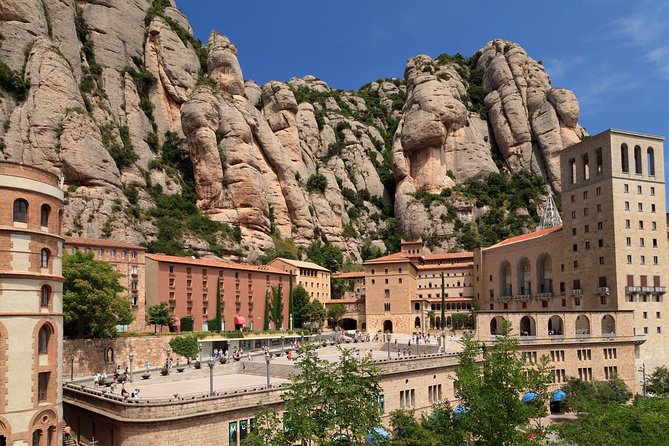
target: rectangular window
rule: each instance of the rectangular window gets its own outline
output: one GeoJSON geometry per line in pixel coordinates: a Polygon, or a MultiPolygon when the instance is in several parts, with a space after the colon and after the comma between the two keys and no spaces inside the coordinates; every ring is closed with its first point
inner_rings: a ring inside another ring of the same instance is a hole
{"type": "Polygon", "coordinates": [[[642,255],[640,257],[640,263],[641,265],[645,265],[645,257],[646,256],[642,255]]]}
{"type": "Polygon", "coordinates": [[[384,297],[386,298],[390,298],[390,289],[385,289],[384,292],[384,297]]]}
{"type": "Polygon", "coordinates": [[[390,303],[384,303],[384,311],[386,312],[390,312],[391,310],[391,308],[390,303]]]}
{"type": "Polygon", "coordinates": [[[605,263],[604,257],[602,256],[600,256],[599,259],[599,263],[600,265],[604,265],[605,263]]]}
{"type": "Polygon", "coordinates": [[[631,246],[632,244],[631,237],[626,237],[626,246],[631,246]]]}
{"type": "Polygon", "coordinates": [[[603,230],[603,222],[598,222],[597,225],[597,229],[599,230],[603,230]]]}
{"type": "Polygon", "coordinates": [[[654,232],[655,231],[657,230],[657,226],[655,221],[651,222],[651,228],[654,232]]]}
{"type": "Polygon", "coordinates": [[[586,241],[585,244],[585,248],[586,250],[590,250],[591,244],[590,246],[590,241],[586,241]]]}
{"type": "Polygon", "coordinates": [[[583,199],[587,199],[588,197],[588,191],[583,191],[583,199]]]}
{"type": "Polygon", "coordinates": [[[642,186],[638,185],[637,188],[637,194],[641,195],[642,193],[642,186]]]}
{"type": "Polygon", "coordinates": [[[638,210],[639,212],[643,212],[643,203],[638,203],[638,210]]]}
{"type": "Polygon", "coordinates": [[[584,216],[588,216],[589,214],[589,210],[588,208],[584,208],[583,210],[583,214],[584,216]]]}
{"type": "Polygon", "coordinates": [[[626,256],[627,264],[632,264],[632,257],[631,255],[628,255],[626,256]]]}
{"type": "Polygon", "coordinates": [[[656,211],[656,206],[655,204],[651,204],[651,213],[655,213],[656,211]]]}
{"type": "Polygon", "coordinates": [[[602,205],[597,203],[596,208],[597,213],[601,213],[602,211],[602,205]]]}
{"type": "Polygon", "coordinates": [[[600,186],[599,186],[597,187],[596,188],[596,195],[599,196],[600,196],[602,191],[600,186]]]}
{"type": "Polygon", "coordinates": [[[624,204],[624,209],[625,211],[629,211],[630,210],[630,206],[629,201],[625,201],[624,204]]]}
{"type": "Polygon", "coordinates": [[[589,225],[585,225],[584,227],[584,231],[585,233],[589,233],[589,225]]]}
{"type": "Polygon", "coordinates": [[[575,203],[575,196],[573,193],[570,197],[570,201],[571,203],[575,203]]]}
{"type": "Polygon", "coordinates": [[[650,195],[653,196],[655,195],[655,187],[650,187],[650,195]]]}
{"type": "Polygon", "coordinates": [[[644,238],[640,238],[639,245],[640,247],[644,247],[645,245],[645,240],[644,238]]]}
{"type": "Polygon", "coordinates": [[[624,193],[629,193],[629,186],[628,184],[624,184],[624,193]]]}
{"type": "Polygon", "coordinates": [[[43,402],[47,400],[48,386],[49,382],[49,378],[50,372],[42,372],[38,374],[38,402],[43,402]]]}
{"type": "Polygon", "coordinates": [[[600,248],[604,246],[604,240],[602,239],[598,239],[598,247],[600,247],[600,248]]]}
{"type": "Polygon", "coordinates": [[[575,219],[576,217],[576,212],[574,211],[572,211],[571,216],[572,219],[575,219]]]}
{"type": "Polygon", "coordinates": [[[644,228],[644,224],[642,220],[639,220],[638,225],[639,229],[643,230],[644,228]]]}
{"type": "Polygon", "coordinates": [[[237,446],[238,444],[238,435],[237,437],[238,429],[238,425],[237,421],[234,421],[229,423],[229,445],[232,446],[237,446]]]}

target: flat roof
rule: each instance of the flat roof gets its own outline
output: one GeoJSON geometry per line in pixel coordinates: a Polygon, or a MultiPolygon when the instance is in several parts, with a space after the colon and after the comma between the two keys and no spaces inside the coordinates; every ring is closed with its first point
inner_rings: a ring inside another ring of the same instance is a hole
{"type": "Polygon", "coordinates": [[[288,273],[267,265],[253,265],[241,263],[224,262],[224,261],[216,259],[196,259],[188,257],[184,257],[170,256],[162,254],[146,254],[146,259],[167,263],[175,263],[188,265],[207,266],[218,268],[231,269],[286,275],[290,275],[288,273]]]}

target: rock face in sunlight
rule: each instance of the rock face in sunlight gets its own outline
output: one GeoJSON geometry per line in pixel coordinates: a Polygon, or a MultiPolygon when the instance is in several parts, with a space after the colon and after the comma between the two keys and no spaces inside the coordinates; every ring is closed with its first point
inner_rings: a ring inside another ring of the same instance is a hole
{"type": "Polygon", "coordinates": [[[1,83],[0,98],[0,158],[37,165],[63,177],[67,195],[64,222],[67,233],[88,237],[109,237],[143,244],[174,238],[179,252],[251,260],[282,245],[306,247],[315,242],[334,244],[343,250],[346,258],[358,261],[370,247],[396,249],[398,230],[405,238],[431,237],[435,250],[457,247],[451,209],[475,217],[480,210],[462,198],[435,200],[428,207],[420,197],[437,195],[456,186],[488,178],[492,173],[529,171],[542,177],[552,189],[559,192],[558,151],[580,140],[586,133],[578,123],[579,105],[572,91],[552,88],[544,68],[515,43],[499,40],[489,42],[472,57],[418,55],[407,62],[404,79],[377,80],[354,91],[338,91],[313,76],[260,84],[244,79],[235,45],[224,35],[213,31],[206,45],[194,38],[187,18],[171,3],[146,0],[93,1],[20,0],[0,8],[0,68],[13,81],[1,83]]]}

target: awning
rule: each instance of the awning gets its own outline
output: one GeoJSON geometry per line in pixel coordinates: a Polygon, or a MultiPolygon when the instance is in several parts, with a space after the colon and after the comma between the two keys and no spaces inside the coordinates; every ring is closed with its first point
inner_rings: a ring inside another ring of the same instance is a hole
{"type": "Polygon", "coordinates": [[[468,410],[464,405],[460,404],[453,409],[453,413],[456,414],[464,414],[468,413],[468,410]]]}
{"type": "Polygon", "coordinates": [[[234,319],[234,325],[240,325],[245,326],[247,322],[245,317],[241,316],[235,316],[234,319]]]}
{"type": "Polygon", "coordinates": [[[529,403],[535,399],[537,398],[537,394],[533,392],[527,392],[522,398],[522,402],[525,403],[529,403]]]}
{"type": "Polygon", "coordinates": [[[566,392],[565,392],[561,389],[557,389],[552,393],[551,397],[551,401],[560,401],[564,400],[567,396],[566,392]]]}

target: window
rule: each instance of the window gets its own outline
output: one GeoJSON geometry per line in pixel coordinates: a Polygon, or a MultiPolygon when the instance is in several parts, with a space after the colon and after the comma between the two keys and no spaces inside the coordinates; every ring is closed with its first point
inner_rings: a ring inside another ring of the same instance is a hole
{"type": "Polygon", "coordinates": [[[643,212],[643,203],[638,203],[638,210],[639,212],[643,212]]]}
{"type": "Polygon", "coordinates": [[[645,245],[645,240],[644,238],[640,238],[639,243],[640,247],[644,247],[645,245]]]}
{"type": "Polygon", "coordinates": [[[632,256],[630,255],[628,255],[626,256],[627,264],[631,264],[632,262],[632,256]]]}
{"type": "Polygon", "coordinates": [[[597,187],[596,188],[596,195],[599,196],[601,195],[602,190],[600,186],[599,186],[597,187]]]}
{"type": "Polygon", "coordinates": [[[122,250],[121,252],[120,250],[120,255],[121,259],[125,259],[126,257],[126,251],[122,250]]]}
{"type": "Polygon", "coordinates": [[[390,298],[390,291],[389,289],[385,289],[384,292],[384,297],[386,298],[390,298]]]}
{"type": "Polygon", "coordinates": [[[45,324],[40,329],[38,335],[38,354],[42,355],[48,353],[49,344],[51,335],[50,327],[45,324]]]}
{"type": "Polygon", "coordinates": [[[47,268],[49,267],[49,263],[50,251],[45,248],[41,250],[41,254],[40,263],[41,268],[47,268]]]}
{"type": "Polygon", "coordinates": [[[571,213],[571,218],[574,219],[576,218],[576,213],[577,212],[573,211],[571,213]]]}
{"type": "Polygon", "coordinates": [[[626,237],[626,246],[631,246],[632,244],[631,237],[626,237]]]}
{"type": "Polygon", "coordinates": [[[588,191],[583,191],[583,199],[587,199],[588,197],[588,191]]]}
{"type": "Polygon", "coordinates": [[[577,244],[573,244],[572,249],[573,252],[577,252],[578,250],[578,246],[577,244]]]}
{"type": "Polygon", "coordinates": [[[599,230],[603,230],[603,222],[598,222],[597,225],[597,229],[599,230]]]}
{"type": "Polygon", "coordinates": [[[38,402],[43,402],[47,400],[48,389],[49,379],[50,372],[42,372],[38,374],[38,402]]]}
{"type": "Polygon", "coordinates": [[[605,264],[605,260],[603,256],[600,256],[599,259],[599,263],[600,265],[604,265],[605,264]]]}
{"type": "Polygon", "coordinates": [[[625,201],[624,204],[624,209],[625,211],[629,211],[630,210],[630,206],[629,201],[625,201]]]}
{"type": "Polygon", "coordinates": [[[650,146],[647,150],[647,167],[648,175],[651,176],[655,176],[655,172],[654,153],[654,149],[650,146]]]}
{"type": "Polygon", "coordinates": [[[597,213],[601,213],[602,211],[602,205],[597,203],[596,208],[597,213]]]}
{"type": "Polygon", "coordinates": [[[628,147],[624,142],[621,146],[621,164],[622,172],[628,173],[629,171],[629,160],[628,147]]]}
{"type": "Polygon", "coordinates": [[[607,380],[615,378],[617,375],[617,366],[605,366],[604,369],[605,379],[607,380]]]}
{"type": "Polygon", "coordinates": [[[642,186],[638,185],[637,188],[637,194],[640,195],[642,194],[642,186]]]}
{"type": "Polygon", "coordinates": [[[642,255],[640,257],[640,263],[641,265],[645,265],[645,257],[646,256],[642,255]]]}
{"type": "Polygon", "coordinates": [[[173,265],[169,265],[168,269],[169,273],[174,273],[174,267],[173,265]]]}
{"type": "Polygon", "coordinates": [[[626,219],[625,222],[625,228],[629,229],[631,227],[631,223],[629,219],[626,219]]]}
{"type": "Polygon", "coordinates": [[[575,203],[575,196],[573,193],[570,197],[570,201],[571,203],[575,203]]]}
{"type": "Polygon", "coordinates": [[[604,245],[604,240],[602,239],[598,239],[598,247],[603,247],[604,245]]]}
{"type": "Polygon", "coordinates": [[[553,382],[556,383],[562,383],[566,382],[566,370],[564,369],[555,369],[557,370],[553,370],[553,382]]]}
{"type": "Polygon", "coordinates": [[[572,228],[572,236],[576,236],[577,234],[577,230],[576,228],[572,228]]]}
{"type": "Polygon", "coordinates": [[[384,311],[386,312],[390,312],[391,310],[391,308],[390,303],[384,303],[384,311]]]}
{"type": "Polygon", "coordinates": [[[639,229],[643,230],[644,228],[644,224],[642,220],[639,220],[638,225],[639,229]]]}
{"type": "Polygon", "coordinates": [[[137,255],[136,251],[132,251],[131,254],[131,259],[136,259],[137,255]]]}
{"type": "Polygon", "coordinates": [[[51,289],[48,285],[44,285],[41,287],[40,302],[40,306],[44,307],[48,307],[50,301],[51,293],[51,289]]]}
{"type": "Polygon", "coordinates": [[[28,202],[23,199],[16,199],[13,204],[13,221],[20,223],[27,223],[28,209],[28,202]]]}
{"type": "Polygon", "coordinates": [[[589,210],[588,208],[584,208],[583,211],[584,216],[588,216],[589,214],[589,210]]]}
{"type": "Polygon", "coordinates": [[[637,145],[637,146],[634,147],[634,158],[635,174],[640,175],[642,174],[642,168],[641,151],[641,147],[637,145]]]}
{"type": "Polygon", "coordinates": [[[50,206],[48,204],[44,204],[41,206],[40,219],[40,223],[42,227],[47,227],[48,225],[50,212],[51,210],[50,206]]]}
{"type": "Polygon", "coordinates": [[[656,211],[656,206],[655,204],[651,204],[651,213],[655,213],[656,211]]]}
{"type": "Polygon", "coordinates": [[[659,263],[658,256],[653,256],[653,263],[654,265],[658,265],[659,263]]]}
{"type": "Polygon", "coordinates": [[[586,241],[585,244],[585,248],[586,250],[590,250],[591,245],[590,242],[591,241],[586,241]]]}
{"type": "Polygon", "coordinates": [[[624,193],[629,193],[629,186],[628,184],[624,184],[624,193]]]}
{"type": "Polygon", "coordinates": [[[650,195],[653,196],[655,195],[655,187],[650,187],[650,195]]]}
{"type": "Polygon", "coordinates": [[[651,228],[654,232],[655,231],[657,230],[657,225],[655,221],[654,220],[651,224],[651,228]]]}
{"type": "Polygon", "coordinates": [[[578,378],[584,381],[592,381],[592,368],[578,368],[578,378]]]}
{"type": "Polygon", "coordinates": [[[589,233],[589,225],[585,225],[584,227],[584,231],[585,233],[589,233]]]}

